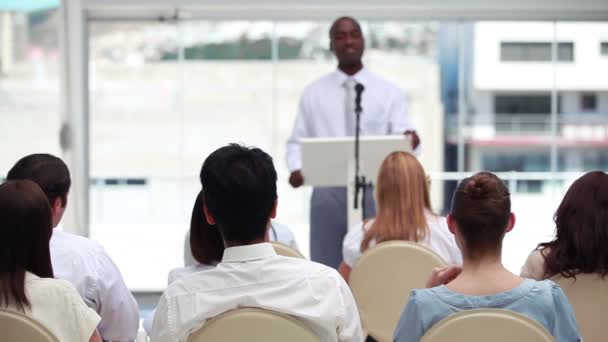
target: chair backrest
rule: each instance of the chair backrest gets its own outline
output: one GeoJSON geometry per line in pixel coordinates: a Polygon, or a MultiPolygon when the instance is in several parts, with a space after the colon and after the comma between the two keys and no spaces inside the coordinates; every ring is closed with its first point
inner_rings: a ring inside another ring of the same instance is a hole
{"type": "Polygon", "coordinates": [[[230,342],[253,341],[278,342],[290,341],[291,342],[319,342],[320,340],[312,330],[302,322],[290,316],[275,312],[256,308],[243,308],[229,311],[210,320],[200,329],[191,334],[187,341],[190,342],[204,342],[215,341],[230,342]]]}
{"type": "Polygon", "coordinates": [[[421,340],[423,342],[451,342],[455,341],[482,342],[490,341],[495,342],[510,342],[515,341],[538,342],[554,342],[555,338],[539,323],[523,315],[516,312],[505,310],[489,308],[477,309],[467,310],[448,316],[436,324],[429,330],[425,334],[421,340]]]}
{"type": "Polygon", "coordinates": [[[305,257],[297,250],[280,242],[272,241],[270,243],[273,247],[278,255],[297,258],[305,259],[305,257]]]}
{"type": "Polygon", "coordinates": [[[349,284],[358,306],[364,331],[378,341],[392,341],[392,337],[400,316],[406,304],[412,289],[417,288],[424,288],[427,280],[433,268],[445,265],[441,257],[429,249],[417,243],[405,241],[388,241],[379,244],[365,251],[353,267],[349,280],[349,284]]]}
{"type": "Polygon", "coordinates": [[[27,316],[10,310],[0,310],[0,335],[2,336],[0,340],[8,342],[26,341],[31,342],[59,342],[59,340],[45,327],[42,324],[27,316]]]}
{"type": "Polygon", "coordinates": [[[573,308],[579,326],[579,330],[584,341],[608,341],[608,330],[604,326],[608,312],[608,278],[603,279],[597,274],[578,274],[575,280],[571,278],[564,278],[558,275],[552,279],[564,290],[569,302],[573,308]]]}

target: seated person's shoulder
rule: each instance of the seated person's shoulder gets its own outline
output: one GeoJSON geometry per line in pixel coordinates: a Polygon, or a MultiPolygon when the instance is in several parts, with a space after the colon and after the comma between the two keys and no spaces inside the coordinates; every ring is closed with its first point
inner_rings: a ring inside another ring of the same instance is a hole
{"type": "Polygon", "coordinates": [[[51,240],[51,248],[56,247],[59,252],[66,253],[70,252],[81,254],[105,254],[105,250],[99,242],[79,235],[61,231],[55,231],[51,240]]]}
{"type": "Polygon", "coordinates": [[[75,288],[70,282],[61,279],[45,278],[35,278],[30,283],[31,288],[37,289],[29,292],[32,294],[37,293],[45,301],[57,303],[76,304],[80,304],[82,301],[81,297],[75,288]]]}

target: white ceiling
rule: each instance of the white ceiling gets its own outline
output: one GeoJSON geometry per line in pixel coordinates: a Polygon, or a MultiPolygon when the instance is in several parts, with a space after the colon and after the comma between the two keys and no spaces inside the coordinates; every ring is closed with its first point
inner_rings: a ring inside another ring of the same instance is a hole
{"type": "Polygon", "coordinates": [[[66,0],[70,1],[81,1],[89,19],[133,19],[152,20],[177,18],[182,19],[276,19],[289,20],[330,19],[340,15],[348,14],[362,19],[480,20],[608,20],[608,0],[416,0],[332,0],[177,0],[66,0]]]}

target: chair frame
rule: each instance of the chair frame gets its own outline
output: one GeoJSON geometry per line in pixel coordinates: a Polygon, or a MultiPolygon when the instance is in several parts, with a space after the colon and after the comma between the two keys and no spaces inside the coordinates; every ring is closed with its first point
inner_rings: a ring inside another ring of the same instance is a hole
{"type": "Polygon", "coordinates": [[[302,253],[296,249],[289,246],[280,242],[274,241],[270,241],[269,243],[271,244],[277,254],[282,256],[306,259],[302,253]]]}
{"type": "Polygon", "coordinates": [[[30,317],[24,314],[11,310],[4,309],[0,309],[0,318],[7,318],[25,326],[35,331],[39,334],[41,338],[49,342],[60,342],[58,338],[46,327],[41,323],[30,317]]]}
{"type": "Polygon", "coordinates": [[[312,330],[312,329],[303,322],[289,315],[274,311],[252,307],[244,307],[227,311],[217,316],[210,319],[199,329],[191,333],[185,342],[191,342],[198,341],[203,338],[199,335],[204,335],[208,330],[214,328],[214,324],[224,319],[233,318],[240,315],[254,313],[258,315],[262,315],[274,319],[279,318],[306,331],[310,335],[307,337],[310,341],[321,342],[317,336],[312,330]]]}
{"type": "MultiPolygon", "coordinates": [[[[436,253],[427,247],[415,242],[399,240],[382,242],[366,250],[355,264],[352,269],[349,282],[352,292],[358,305],[363,327],[366,332],[375,339],[382,342],[387,341],[392,341],[392,337],[393,331],[398,322],[399,316],[398,314],[394,323],[395,327],[389,332],[387,328],[380,327],[378,323],[378,318],[371,318],[366,312],[365,307],[369,305],[370,300],[366,299],[368,291],[363,289],[369,286],[370,279],[364,274],[360,274],[361,270],[358,266],[388,249],[399,248],[406,248],[410,252],[420,253],[430,258],[437,263],[434,267],[446,265],[445,261],[436,253]]],[[[403,296],[398,300],[403,302],[403,307],[407,303],[411,289],[404,288],[399,295],[403,296]]],[[[426,280],[433,270],[429,269],[427,275],[421,275],[420,282],[420,287],[424,287],[426,280]]],[[[400,314],[404,307],[400,308],[399,314],[400,314]]],[[[386,322],[383,318],[381,321],[386,322]]]]}
{"type": "MultiPolygon", "coordinates": [[[[491,308],[481,308],[477,309],[474,309],[462,311],[448,316],[437,323],[430,329],[427,331],[421,339],[421,342],[434,342],[437,334],[448,325],[458,324],[458,321],[480,318],[487,318],[491,316],[495,319],[504,319],[515,320],[523,326],[526,326],[530,329],[535,331],[541,339],[547,342],[554,342],[555,338],[538,322],[520,313],[508,310],[491,308]]],[[[488,341],[489,340],[493,340],[487,336],[479,336],[480,340],[488,341]]],[[[453,336],[456,341],[462,336],[453,336]]],[[[511,340],[509,337],[507,340],[511,340]]]]}

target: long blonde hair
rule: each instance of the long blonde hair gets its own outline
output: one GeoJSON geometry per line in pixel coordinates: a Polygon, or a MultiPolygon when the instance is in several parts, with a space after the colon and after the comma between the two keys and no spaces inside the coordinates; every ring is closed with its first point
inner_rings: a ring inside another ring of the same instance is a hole
{"type": "Polygon", "coordinates": [[[423,168],[415,156],[405,152],[398,151],[390,153],[383,161],[377,178],[376,187],[377,215],[369,230],[365,232],[361,245],[362,252],[368,248],[370,243],[373,239],[378,243],[393,240],[421,241],[430,233],[425,213],[432,213],[430,203],[429,184],[423,168]]]}

